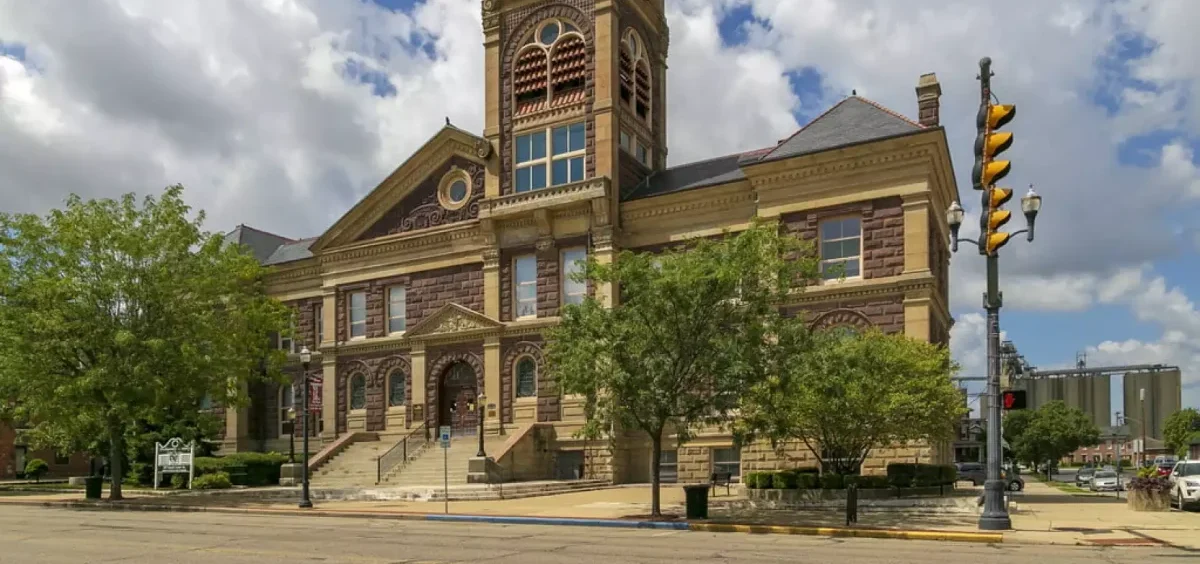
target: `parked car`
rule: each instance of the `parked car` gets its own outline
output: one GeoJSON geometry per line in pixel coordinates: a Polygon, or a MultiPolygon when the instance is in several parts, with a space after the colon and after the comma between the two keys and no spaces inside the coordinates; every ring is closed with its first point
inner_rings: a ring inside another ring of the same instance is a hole
{"type": "Polygon", "coordinates": [[[1176,463],[1169,476],[1173,500],[1181,511],[1187,507],[1200,503],[1200,460],[1184,460],[1176,463]]]}
{"type": "Polygon", "coordinates": [[[1089,488],[1092,492],[1113,491],[1119,491],[1123,488],[1119,482],[1117,472],[1109,470],[1102,470],[1095,473],[1090,481],[1089,488]]]}
{"type": "Polygon", "coordinates": [[[1096,470],[1094,467],[1083,467],[1078,470],[1075,479],[1075,484],[1077,487],[1084,488],[1088,487],[1096,470]]]}
{"type": "Polygon", "coordinates": [[[957,477],[957,481],[969,481],[975,486],[982,485],[986,479],[986,469],[982,463],[974,463],[966,462],[966,463],[956,463],[957,477]]]}
{"type": "Polygon", "coordinates": [[[1171,462],[1173,463],[1166,463],[1158,464],[1156,472],[1158,476],[1163,477],[1169,477],[1177,463],[1171,462]]]}

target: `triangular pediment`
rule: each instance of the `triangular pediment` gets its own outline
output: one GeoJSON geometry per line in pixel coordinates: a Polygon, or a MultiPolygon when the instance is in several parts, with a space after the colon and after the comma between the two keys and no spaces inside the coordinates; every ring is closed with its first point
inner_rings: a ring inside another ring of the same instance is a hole
{"type": "Polygon", "coordinates": [[[375,229],[388,213],[392,213],[419,187],[433,175],[442,170],[451,159],[464,160],[484,166],[492,155],[491,144],[485,139],[450,125],[446,125],[415,152],[365,197],[349,210],[314,243],[310,249],[313,253],[350,244],[358,240],[370,230],[375,229]]]}
{"type": "Polygon", "coordinates": [[[405,335],[409,338],[415,338],[439,335],[491,330],[503,327],[502,323],[485,315],[455,303],[449,303],[425,318],[408,330],[405,335]]]}

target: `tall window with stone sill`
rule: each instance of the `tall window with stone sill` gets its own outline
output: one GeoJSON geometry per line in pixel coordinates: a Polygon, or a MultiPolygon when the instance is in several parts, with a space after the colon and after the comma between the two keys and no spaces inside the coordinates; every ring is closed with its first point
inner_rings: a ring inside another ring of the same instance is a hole
{"type": "Polygon", "coordinates": [[[581,304],[586,296],[586,282],[572,279],[576,274],[582,272],[587,257],[586,248],[575,248],[562,251],[562,293],[564,305],[575,304],[581,304]]]}
{"type": "Polygon", "coordinates": [[[406,331],[406,288],[403,286],[393,286],[388,289],[388,302],[387,306],[388,326],[388,334],[398,334],[406,331]]]}
{"type": "Polygon", "coordinates": [[[835,280],[843,276],[848,279],[860,278],[862,274],[861,262],[862,244],[861,217],[844,217],[824,220],[819,225],[821,269],[823,280],[835,280]]]}
{"type": "Polygon", "coordinates": [[[537,261],[535,255],[523,255],[514,259],[514,319],[537,318],[537,261]]]}
{"type": "Polygon", "coordinates": [[[350,294],[348,311],[349,335],[351,339],[360,339],[366,337],[366,292],[359,291],[350,294]]]}

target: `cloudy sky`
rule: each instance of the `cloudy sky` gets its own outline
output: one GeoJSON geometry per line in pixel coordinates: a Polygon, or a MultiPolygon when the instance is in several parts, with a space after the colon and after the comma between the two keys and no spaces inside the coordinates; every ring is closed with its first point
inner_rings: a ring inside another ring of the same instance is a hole
{"type": "MultiPolygon", "coordinates": [[[[1200,2],[1185,0],[1013,0],[990,3],[968,0],[667,0],[672,32],[668,79],[671,164],[772,145],[853,90],[904,114],[916,115],[915,86],[919,74],[936,71],[944,91],[942,111],[966,208],[976,208],[969,181],[978,59],[986,54],[995,60],[994,90],[1003,102],[1018,104],[1010,184],[1020,195],[1030,183],[1045,197],[1036,243],[1012,242],[1002,253],[1005,334],[1038,367],[1072,365],[1077,351],[1087,352],[1089,365],[1171,362],[1184,368],[1184,404],[1200,406],[1200,231],[1200,33],[1200,2]]],[[[170,183],[184,183],[190,202],[208,212],[210,230],[226,230],[241,222],[292,237],[316,236],[436,131],[446,117],[467,130],[482,129],[483,85],[479,0],[37,0],[0,0],[0,210],[46,212],[72,191],[89,198],[158,190],[170,183]]],[[[953,349],[968,375],[984,375],[981,257],[963,252],[953,265],[953,349]]]]}

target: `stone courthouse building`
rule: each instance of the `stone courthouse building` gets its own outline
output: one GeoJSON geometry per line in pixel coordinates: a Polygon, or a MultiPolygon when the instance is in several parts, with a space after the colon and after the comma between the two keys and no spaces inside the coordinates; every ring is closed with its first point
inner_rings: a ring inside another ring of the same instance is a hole
{"type": "MultiPolygon", "coordinates": [[[[394,445],[407,440],[411,454],[444,424],[461,437],[483,427],[492,470],[508,480],[590,477],[627,483],[650,480],[649,443],[632,433],[595,445],[572,437],[584,418],[580,398],[562,397],[542,370],[543,330],[558,323],[560,308],[590,295],[611,307],[613,288],[577,284],[567,278],[587,254],[608,262],[622,249],[653,251],[690,238],[746,228],[756,217],[777,220],[783,229],[817,241],[825,265],[844,264],[847,277],[814,285],[788,306],[823,326],[875,327],[946,345],[952,321],[948,309],[948,231],[943,212],[958,195],[945,135],[938,122],[940,87],[932,73],[918,78],[914,105],[919,117],[913,121],[862,97],[847,97],[789,137],[769,147],[668,168],[667,56],[669,39],[662,0],[482,0],[486,117],[483,132],[469,132],[447,124],[323,234],[295,241],[242,226],[227,237],[247,245],[271,268],[270,292],[296,309],[296,333],[279,344],[293,354],[305,344],[315,352],[310,375],[322,380],[322,410],[314,419],[318,465],[358,460],[359,478],[373,485],[378,476],[360,471],[394,445]]],[[[715,429],[663,454],[664,481],[706,480],[712,470],[742,471],[813,464],[812,457],[795,447],[781,457],[761,444],[734,450],[730,436],[715,429]]],[[[286,450],[291,429],[286,409],[299,403],[290,386],[255,385],[248,408],[227,410],[223,450],[286,450]]],[[[891,460],[949,461],[948,447],[880,448],[868,463],[868,472],[891,460]]],[[[381,481],[390,482],[405,476],[392,450],[381,481]]],[[[463,439],[453,447],[474,456],[475,440],[463,439]]]]}

